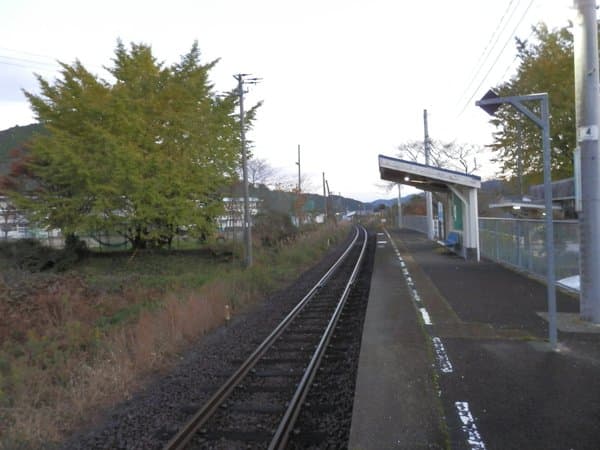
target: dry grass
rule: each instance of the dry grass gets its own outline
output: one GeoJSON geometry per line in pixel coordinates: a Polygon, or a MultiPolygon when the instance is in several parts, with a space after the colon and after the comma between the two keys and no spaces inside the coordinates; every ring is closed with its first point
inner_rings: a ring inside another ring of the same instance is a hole
{"type": "Polygon", "coordinates": [[[43,300],[36,310],[44,327],[43,335],[40,327],[32,327],[12,354],[4,348],[4,358],[12,356],[7,369],[0,363],[0,387],[6,391],[0,393],[0,444],[0,448],[46,448],[48,443],[59,442],[74,429],[90,421],[94,412],[130,397],[144,382],[148,375],[169,367],[176,355],[197,338],[222,324],[227,314],[251,304],[288,282],[317,260],[335,236],[345,235],[346,230],[320,230],[301,236],[293,245],[257,255],[255,266],[246,271],[229,267],[198,288],[190,289],[179,287],[164,292],[159,307],[140,310],[135,319],[126,321],[118,326],[105,328],[89,326],[95,310],[111,310],[107,305],[128,303],[139,304],[146,295],[157,296],[157,291],[129,288],[119,295],[102,293],[94,298],[80,281],[68,288],[69,284],[51,283],[52,289],[37,293],[43,300]]]}

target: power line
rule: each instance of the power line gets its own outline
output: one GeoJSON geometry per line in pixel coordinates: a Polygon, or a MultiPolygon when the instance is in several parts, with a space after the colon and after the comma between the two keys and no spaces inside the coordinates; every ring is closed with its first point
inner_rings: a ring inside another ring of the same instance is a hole
{"type": "Polygon", "coordinates": [[[0,58],[5,59],[12,61],[16,61],[18,63],[30,63],[25,66],[28,67],[34,67],[30,65],[33,64],[40,66],[45,66],[49,67],[56,68],[60,67],[58,63],[51,63],[22,58],[4,55],[0,55],[0,58]]]}
{"type": "Polygon", "coordinates": [[[31,56],[44,58],[52,60],[58,59],[53,56],[29,52],[21,50],[7,48],[5,47],[0,47],[1,52],[2,51],[6,51],[14,53],[27,55],[31,56]]]}
{"type": "MultiPolygon", "coordinates": [[[[513,66],[515,62],[519,57],[518,53],[513,59],[507,66],[503,74],[500,78],[501,80],[505,79],[508,74],[509,71],[513,66]]],[[[528,37],[524,40],[527,41],[530,39],[534,32],[534,30],[531,30],[530,35],[529,33],[528,37]]]]}
{"type": "MultiPolygon", "coordinates": [[[[1,66],[2,65],[5,65],[23,68],[28,69],[36,69],[35,67],[28,65],[21,64],[17,63],[13,63],[5,61],[0,61],[1,66]]],[[[43,70],[45,70],[42,68],[37,68],[43,70]]]]}
{"type": "Polygon", "coordinates": [[[496,64],[519,27],[525,18],[534,1],[535,0],[530,0],[530,1],[518,22],[505,42],[502,48],[478,85],[475,89],[472,94],[463,106],[457,117],[460,117],[464,112],[475,96],[478,92],[481,87],[496,64]]]}
{"type": "Polygon", "coordinates": [[[512,18],[516,10],[516,7],[512,10],[508,19],[504,22],[505,17],[513,4],[514,4],[515,0],[511,0],[504,12],[494,31],[484,48],[481,54],[477,59],[474,69],[474,74],[467,84],[466,87],[459,97],[460,100],[467,94],[480,73],[484,65],[491,54],[502,32],[505,30],[508,23],[512,18]],[[498,30],[502,27],[502,31],[498,30]]]}
{"type": "MultiPolygon", "coordinates": [[[[53,60],[52,62],[14,56],[4,54],[0,54],[0,64],[24,68],[33,70],[58,71],[61,67],[59,59],[44,55],[10,49],[0,47],[0,51],[5,51],[43,58],[49,60],[53,60]]],[[[87,66],[97,70],[105,70],[105,67],[92,64],[87,66]]]]}

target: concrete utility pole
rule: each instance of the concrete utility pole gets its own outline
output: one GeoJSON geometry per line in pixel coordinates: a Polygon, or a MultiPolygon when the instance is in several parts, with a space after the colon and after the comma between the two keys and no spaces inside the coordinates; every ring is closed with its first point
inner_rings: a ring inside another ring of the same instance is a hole
{"type": "MultiPolygon", "coordinates": [[[[332,200],[332,204],[330,204],[328,208],[330,211],[333,218],[335,218],[335,209],[333,203],[333,199],[331,199],[332,200]]],[[[325,180],[325,182],[327,190],[327,199],[330,201],[331,193],[329,187],[328,180],[325,180]]]]}
{"type": "MultiPolygon", "coordinates": [[[[429,190],[425,192],[426,206],[427,234],[429,240],[433,240],[434,236],[433,219],[432,198],[432,194],[429,190]]],[[[425,161],[426,165],[429,165],[429,155],[430,151],[429,144],[428,125],[427,116],[427,111],[426,108],[423,112],[424,128],[424,141],[425,161]]]]}
{"type": "Polygon", "coordinates": [[[327,207],[326,187],[325,173],[323,171],[322,175],[323,185],[323,189],[324,209],[324,222],[327,222],[327,218],[328,214],[327,207]]]}
{"type": "Polygon", "coordinates": [[[298,166],[298,194],[302,193],[301,192],[301,168],[300,149],[300,144],[298,144],[298,159],[296,163],[298,166]]]}
{"type": "MultiPolygon", "coordinates": [[[[243,226],[244,234],[245,256],[245,263],[246,267],[250,267],[253,261],[252,256],[251,222],[249,202],[249,191],[248,178],[247,157],[246,142],[245,138],[244,107],[243,101],[244,97],[244,81],[248,74],[238,74],[233,76],[238,82],[237,93],[239,97],[240,136],[241,146],[244,195],[244,222],[243,226]]],[[[247,80],[255,84],[258,80],[255,78],[247,80]]]]}
{"type": "Polygon", "coordinates": [[[581,158],[581,198],[582,210],[579,216],[580,238],[580,314],[582,319],[600,324],[600,249],[600,156],[598,136],[599,125],[599,73],[596,0],[574,0],[575,17],[573,30],[574,38],[575,101],[577,137],[581,158]]]}
{"type": "Polygon", "coordinates": [[[398,191],[398,204],[397,202],[398,208],[398,229],[402,229],[402,214],[401,195],[401,183],[397,183],[398,191]]]}

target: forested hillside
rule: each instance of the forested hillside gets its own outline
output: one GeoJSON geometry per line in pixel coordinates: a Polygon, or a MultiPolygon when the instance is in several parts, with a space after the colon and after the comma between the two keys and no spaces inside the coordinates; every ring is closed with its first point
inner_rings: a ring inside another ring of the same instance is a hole
{"type": "Polygon", "coordinates": [[[32,138],[34,134],[42,131],[43,129],[42,125],[37,123],[24,126],[17,126],[1,131],[0,132],[0,163],[5,163],[10,157],[10,151],[21,146],[32,138]]]}
{"type": "MultiPolygon", "coordinates": [[[[9,171],[12,163],[23,156],[23,147],[35,134],[45,131],[40,123],[23,126],[16,126],[0,132],[0,176],[6,175],[9,171]]],[[[272,190],[261,184],[250,188],[250,195],[260,198],[267,209],[288,214],[294,212],[297,205],[297,195],[291,192],[272,190]]],[[[328,208],[337,212],[362,210],[363,208],[372,209],[368,206],[359,201],[341,196],[331,196],[328,208]]],[[[323,195],[309,194],[303,194],[302,207],[304,213],[315,213],[322,212],[324,207],[323,195]]],[[[243,195],[241,185],[224,191],[224,196],[232,195],[238,197],[243,195]]]]}

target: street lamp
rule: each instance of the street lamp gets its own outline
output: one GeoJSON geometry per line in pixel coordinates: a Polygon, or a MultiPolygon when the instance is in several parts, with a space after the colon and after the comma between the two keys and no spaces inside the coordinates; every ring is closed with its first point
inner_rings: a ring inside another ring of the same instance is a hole
{"type": "Polygon", "coordinates": [[[542,131],[544,170],[544,186],[546,237],[547,275],[547,293],[549,324],[549,340],[552,348],[556,348],[557,342],[556,307],[555,269],[554,258],[554,240],[552,206],[551,165],[550,140],[549,109],[548,93],[542,93],[518,96],[500,97],[490,89],[476,104],[489,114],[493,116],[502,104],[510,104],[536,124],[542,131]],[[531,111],[523,102],[536,101],[540,102],[540,117],[531,111]]]}

